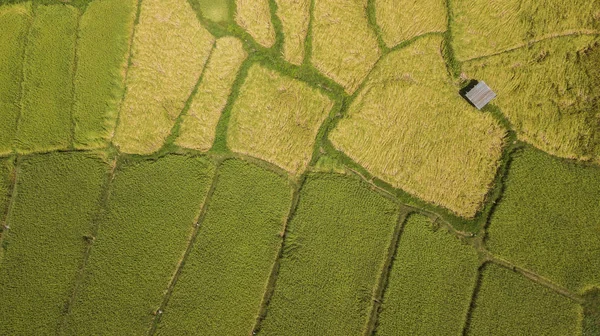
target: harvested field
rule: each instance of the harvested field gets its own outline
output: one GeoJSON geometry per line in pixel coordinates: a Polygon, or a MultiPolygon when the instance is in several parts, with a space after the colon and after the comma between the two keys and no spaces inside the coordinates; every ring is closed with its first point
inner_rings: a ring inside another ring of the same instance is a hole
{"type": "Polygon", "coordinates": [[[232,151],[254,156],[279,166],[293,174],[298,174],[304,171],[310,160],[313,152],[313,148],[319,128],[324,121],[333,105],[331,100],[317,90],[305,84],[258,65],[253,65],[250,69],[247,77],[234,104],[228,129],[227,144],[232,151]]]}
{"type": "Polygon", "coordinates": [[[286,60],[293,64],[299,65],[303,63],[305,50],[305,42],[309,26],[310,11],[310,6],[311,0],[276,0],[277,8],[277,16],[281,19],[284,38],[283,51],[283,55],[286,60]]]}
{"type": "Polygon", "coordinates": [[[444,207],[463,217],[473,217],[480,208],[493,181],[501,154],[504,141],[505,131],[491,115],[478,112],[459,96],[458,91],[449,78],[440,52],[441,36],[427,36],[417,40],[406,48],[393,52],[380,61],[367,80],[364,87],[350,106],[347,114],[329,135],[333,145],[382,180],[424,200],[444,207]]]}
{"type": "Polygon", "coordinates": [[[508,175],[504,194],[491,219],[486,243],[490,251],[518,265],[531,270],[573,291],[582,292],[587,286],[600,285],[600,251],[597,246],[600,239],[600,209],[599,205],[600,185],[600,168],[582,166],[556,158],[533,148],[528,148],[514,158],[508,175]]]}
{"type": "Polygon", "coordinates": [[[442,0],[427,0],[423,1],[409,0],[395,1],[397,0],[376,0],[374,5],[377,23],[381,30],[382,37],[386,45],[391,48],[402,42],[423,34],[433,32],[442,32],[446,31],[448,23],[446,1],[442,0]]]}
{"type": "Polygon", "coordinates": [[[381,54],[374,31],[369,26],[366,10],[367,0],[348,1],[344,0],[315,0],[312,26],[312,64],[320,71],[344,87],[347,93],[351,94],[355,91],[371,70],[381,54]]]}
{"type": "Polygon", "coordinates": [[[124,90],[124,77],[128,60],[129,48],[138,0],[105,0],[91,2],[81,18],[79,29],[79,37],[77,51],[77,69],[74,82],[75,88],[75,100],[73,112],[73,121],[75,126],[74,143],[75,148],[95,148],[107,146],[114,132],[119,108],[124,90]]]}
{"type": "Polygon", "coordinates": [[[472,314],[468,335],[576,335],[580,334],[579,322],[581,309],[575,302],[547,288],[533,282],[521,275],[493,264],[486,264],[483,269],[480,287],[472,314]]]}
{"type": "Polygon", "coordinates": [[[388,335],[457,335],[461,334],[470,304],[472,293],[476,282],[479,263],[475,249],[462,243],[445,229],[441,228],[434,232],[430,219],[422,215],[411,215],[404,225],[395,258],[393,262],[379,318],[376,334],[381,336],[388,335]]]}
{"type": "Polygon", "coordinates": [[[172,155],[153,161],[134,162],[119,166],[112,184],[106,211],[99,222],[99,229],[74,302],[66,322],[64,333],[70,335],[138,335],[146,333],[151,326],[153,315],[161,304],[164,292],[167,288],[186,247],[195,220],[209,187],[215,167],[204,158],[176,156],[172,155]]]}
{"type": "Polygon", "coordinates": [[[302,189],[298,206],[289,227],[275,289],[260,334],[267,335],[357,335],[361,333],[369,318],[373,292],[385,260],[386,254],[399,216],[399,207],[391,201],[372,191],[364,183],[337,175],[317,175],[309,176],[302,189]]]}
{"type": "Polygon", "coordinates": [[[582,0],[562,1],[516,0],[498,1],[476,0],[474,1],[449,1],[452,16],[451,27],[453,36],[452,40],[456,57],[461,61],[497,53],[543,39],[561,35],[575,35],[579,33],[600,33],[600,0],[582,0]]]}
{"type": "Polygon", "coordinates": [[[291,188],[285,179],[273,173],[241,161],[227,160],[219,167],[218,180],[205,217],[200,226],[200,232],[177,283],[173,294],[166,308],[158,330],[158,335],[189,335],[199,333],[205,335],[246,335],[251,334],[271,269],[276,258],[281,240],[280,236],[291,202],[291,188]]]}
{"type": "Polygon", "coordinates": [[[498,106],[512,124],[521,139],[551,154],[562,157],[583,160],[593,160],[600,165],[600,129],[597,124],[600,117],[600,90],[598,79],[600,75],[600,38],[589,36],[565,37],[539,42],[530,46],[499,55],[466,63],[462,70],[470,77],[483,80],[493,88],[499,96],[492,103],[498,106]]]}
{"type": "Polygon", "coordinates": [[[211,148],[215,139],[216,128],[222,112],[228,100],[234,82],[241,66],[247,55],[240,40],[233,37],[224,37],[217,40],[208,62],[204,70],[200,84],[187,113],[183,116],[179,136],[176,140],[176,144],[182,147],[205,151],[211,148]]]}
{"type": "Polygon", "coordinates": [[[17,151],[23,153],[39,151],[48,151],[68,148],[71,144],[72,137],[71,122],[71,114],[73,99],[73,75],[75,51],[76,30],[79,13],[77,9],[70,6],[60,5],[38,5],[35,11],[35,17],[27,41],[23,67],[24,77],[22,87],[21,114],[19,121],[16,138],[17,151]]]}
{"type": "Polygon", "coordinates": [[[49,335],[54,334],[72,290],[87,243],[85,237],[90,235],[93,217],[98,212],[101,189],[108,172],[108,166],[98,159],[82,154],[52,154],[24,157],[19,165],[15,198],[7,222],[10,228],[3,240],[5,250],[0,271],[0,335],[49,335]]]}
{"type": "Polygon", "coordinates": [[[175,123],[200,76],[214,42],[214,38],[199,22],[194,11],[186,0],[142,0],[139,19],[133,39],[131,64],[128,71],[126,95],[122,105],[114,142],[121,151],[126,153],[149,154],[160,149],[175,123]]]}
{"type": "Polygon", "coordinates": [[[11,152],[13,147],[13,141],[16,131],[18,118],[20,114],[21,85],[23,74],[22,70],[23,62],[23,56],[28,30],[32,20],[30,3],[23,3],[11,5],[0,5],[0,43],[0,93],[0,154],[6,154],[11,152]]]}
{"type": "Polygon", "coordinates": [[[195,0],[199,5],[202,16],[207,19],[216,22],[228,21],[229,17],[230,0],[195,0]]]}
{"type": "Polygon", "coordinates": [[[273,46],[276,40],[275,31],[271,19],[271,12],[269,2],[269,0],[235,0],[236,7],[235,20],[237,24],[245,30],[261,45],[267,48],[269,48],[273,46]]]}

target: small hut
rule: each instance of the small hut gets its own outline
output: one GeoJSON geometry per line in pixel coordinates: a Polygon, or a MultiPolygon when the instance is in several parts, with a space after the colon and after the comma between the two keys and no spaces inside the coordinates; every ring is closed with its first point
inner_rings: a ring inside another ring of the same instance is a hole
{"type": "Polygon", "coordinates": [[[466,92],[465,96],[479,111],[492,100],[496,97],[496,94],[487,86],[485,82],[479,81],[475,86],[466,92]]]}

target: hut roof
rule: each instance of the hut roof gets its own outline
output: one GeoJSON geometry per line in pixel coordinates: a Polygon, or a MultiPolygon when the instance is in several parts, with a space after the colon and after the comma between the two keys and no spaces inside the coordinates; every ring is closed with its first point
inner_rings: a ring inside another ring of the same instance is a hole
{"type": "Polygon", "coordinates": [[[483,81],[479,81],[474,87],[465,94],[466,98],[479,110],[489,103],[492,99],[496,97],[496,95],[483,81]]]}

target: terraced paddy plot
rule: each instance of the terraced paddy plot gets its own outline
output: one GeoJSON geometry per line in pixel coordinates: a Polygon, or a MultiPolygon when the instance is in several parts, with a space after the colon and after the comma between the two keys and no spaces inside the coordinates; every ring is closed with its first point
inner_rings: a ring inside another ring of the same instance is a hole
{"type": "Polygon", "coordinates": [[[492,264],[487,264],[483,270],[480,287],[472,314],[468,335],[576,335],[580,334],[579,322],[580,308],[575,302],[549,289],[529,280],[521,275],[492,264]]]}
{"type": "Polygon", "coordinates": [[[334,146],[371,172],[375,176],[424,200],[449,209],[460,216],[473,217],[479,209],[494,178],[501,154],[505,132],[491,115],[478,112],[457,94],[458,90],[451,83],[440,50],[441,36],[427,36],[417,40],[407,47],[389,54],[380,61],[367,80],[364,87],[350,106],[346,115],[329,135],[334,146]]]}
{"type": "Polygon", "coordinates": [[[304,58],[305,42],[309,26],[310,10],[311,0],[276,0],[277,8],[277,16],[281,19],[284,38],[283,51],[284,58],[291,63],[298,65],[302,64],[304,58]]]}
{"type": "Polygon", "coordinates": [[[5,251],[0,269],[0,315],[0,335],[45,335],[54,334],[65,305],[69,298],[76,279],[78,270],[82,262],[86,243],[85,237],[91,233],[92,220],[99,208],[101,189],[107,175],[108,166],[98,159],[74,152],[73,154],[52,154],[33,156],[20,159],[17,175],[17,186],[7,223],[10,227],[10,231],[3,233],[5,251]]]}
{"type": "Polygon", "coordinates": [[[493,103],[499,107],[516,129],[520,138],[547,152],[561,157],[600,162],[600,130],[598,126],[600,95],[598,80],[600,76],[600,38],[591,36],[557,38],[537,43],[531,46],[488,58],[469,62],[462,69],[468,75],[485,81],[499,94],[493,103]]]}
{"type": "Polygon", "coordinates": [[[373,292],[384,263],[386,255],[399,216],[399,206],[369,189],[364,183],[337,175],[323,175],[309,175],[302,189],[298,206],[289,227],[276,285],[260,335],[359,335],[369,319],[373,292]]]}
{"type": "Polygon", "coordinates": [[[365,78],[380,56],[376,35],[369,26],[366,12],[367,0],[348,1],[344,0],[315,0],[314,4],[312,28],[312,55],[311,62],[321,72],[343,86],[348,94],[352,94],[365,78]]]}
{"type": "Polygon", "coordinates": [[[462,1],[449,1],[450,9],[452,14],[451,29],[453,36],[452,40],[456,57],[461,61],[502,52],[511,49],[524,46],[530,43],[547,38],[563,35],[576,35],[582,33],[600,33],[600,4],[598,0],[589,1],[585,0],[559,1],[518,0],[498,1],[477,0],[468,2],[462,1]]]}
{"type": "Polygon", "coordinates": [[[556,158],[532,148],[528,148],[513,159],[507,179],[506,187],[502,200],[493,214],[488,231],[487,245],[490,251],[523,267],[531,270],[571,290],[582,292],[587,286],[600,285],[600,252],[597,245],[600,240],[600,168],[582,166],[556,158]]]}
{"type": "Polygon", "coordinates": [[[193,250],[186,261],[184,268],[163,316],[158,331],[158,335],[246,335],[251,334],[272,266],[277,256],[284,224],[291,202],[291,188],[285,179],[273,173],[241,161],[227,160],[219,168],[217,183],[193,250]]]}
{"type": "Polygon", "coordinates": [[[461,335],[469,307],[479,265],[476,251],[470,246],[463,244],[443,228],[433,232],[431,221],[426,216],[412,214],[404,225],[399,244],[388,281],[376,331],[376,335],[461,335]]]}
{"type": "Polygon", "coordinates": [[[22,88],[21,113],[16,138],[16,145],[19,152],[49,151],[59,149],[67,149],[71,144],[72,137],[71,122],[71,114],[73,99],[73,74],[75,51],[76,30],[79,12],[74,7],[63,5],[38,5],[35,11],[35,18],[28,36],[23,65],[24,78],[22,88]]]}
{"type": "Polygon", "coordinates": [[[229,16],[230,0],[195,0],[199,5],[202,15],[205,18],[215,22],[220,22],[228,20],[229,16]]]}
{"type": "Polygon", "coordinates": [[[127,91],[122,106],[114,142],[122,152],[142,154],[152,153],[160,149],[175,123],[198,80],[214,43],[214,37],[201,26],[195,13],[186,0],[144,0],[141,4],[139,19],[133,39],[131,64],[128,71],[126,83],[127,91]]]}
{"type": "Polygon", "coordinates": [[[23,74],[22,69],[23,56],[28,29],[32,20],[30,3],[23,3],[12,5],[0,5],[0,47],[0,97],[0,154],[6,154],[11,152],[13,141],[16,131],[18,117],[20,113],[21,83],[23,74]]]}
{"type": "Polygon", "coordinates": [[[120,165],[111,186],[106,212],[102,215],[91,253],[65,325],[64,334],[73,335],[138,335],[146,333],[149,329],[153,318],[186,247],[196,217],[207,193],[214,170],[214,166],[202,157],[167,156],[155,161],[143,161],[120,165]]]}
{"type": "Polygon", "coordinates": [[[128,59],[129,47],[137,6],[137,0],[110,0],[91,2],[82,16],[79,25],[79,35],[77,51],[77,69],[74,83],[75,87],[75,103],[73,111],[73,117],[75,128],[74,140],[76,148],[94,148],[106,146],[114,133],[119,107],[124,90],[124,77],[128,59]]]}
{"type": "Polygon", "coordinates": [[[273,47],[276,39],[275,32],[272,22],[269,0],[236,0],[235,3],[236,7],[235,20],[237,24],[245,30],[261,45],[267,48],[273,47]]]}
{"type": "Polygon", "coordinates": [[[409,0],[396,1],[394,0],[375,0],[374,6],[375,10],[376,20],[381,30],[382,37],[386,45],[391,48],[402,42],[423,34],[433,32],[444,32],[447,28],[447,13],[446,2],[442,0],[427,0],[423,1],[409,0]]]}
{"type": "Polygon", "coordinates": [[[257,157],[281,167],[293,174],[299,174],[305,169],[311,158],[315,141],[319,128],[327,116],[333,105],[329,98],[306,84],[284,76],[258,65],[253,65],[248,71],[248,75],[241,89],[232,109],[230,122],[228,127],[227,144],[233,151],[257,157]]]}
{"type": "Polygon", "coordinates": [[[228,101],[232,87],[241,66],[247,55],[240,40],[233,37],[224,37],[217,40],[208,62],[204,70],[199,86],[186,115],[183,115],[179,136],[176,140],[176,144],[183,147],[206,151],[210,149],[215,139],[216,128],[222,112],[228,101]]]}

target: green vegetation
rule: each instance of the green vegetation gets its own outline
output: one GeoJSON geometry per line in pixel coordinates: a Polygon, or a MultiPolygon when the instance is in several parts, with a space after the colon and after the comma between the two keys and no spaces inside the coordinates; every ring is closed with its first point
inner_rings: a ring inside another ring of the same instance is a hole
{"type": "Polygon", "coordinates": [[[200,23],[195,13],[187,0],[143,0],[140,5],[138,21],[135,30],[132,46],[131,62],[127,75],[125,97],[121,107],[114,143],[123,153],[150,154],[160,150],[175,124],[194,88],[207,61],[215,39],[200,23]]]}
{"type": "Polygon", "coordinates": [[[219,167],[217,183],[205,217],[200,226],[200,232],[193,250],[185,262],[183,272],[179,278],[172,296],[166,308],[158,331],[159,335],[246,335],[251,333],[273,263],[276,258],[281,240],[281,235],[291,201],[291,190],[285,179],[271,172],[238,160],[227,160],[219,167]]]}
{"type": "Polygon", "coordinates": [[[481,282],[474,306],[469,325],[468,335],[563,335],[575,335],[579,334],[580,307],[573,301],[549,289],[531,281],[521,275],[493,264],[487,264],[482,268],[481,282]]]}
{"type": "Polygon", "coordinates": [[[20,112],[21,84],[23,74],[22,70],[23,56],[28,28],[31,22],[31,3],[23,3],[12,5],[0,5],[0,103],[0,154],[6,154],[11,152],[13,147],[13,140],[17,127],[17,123],[20,112]]]}
{"type": "Polygon", "coordinates": [[[499,94],[493,103],[498,106],[512,124],[520,138],[549,153],[561,157],[600,162],[600,129],[598,125],[598,107],[600,103],[600,88],[598,80],[600,76],[600,38],[591,36],[561,37],[537,43],[531,46],[495,56],[470,62],[464,66],[463,70],[467,76],[483,80],[499,94]]]}
{"type": "Polygon", "coordinates": [[[73,74],[75,51],[76,30],[79,12],[73,7],[62,5],[53,5],[47,6],[42,5],[36,6],[35,17],[28,38],[23,67],[24,72],[21,115],[19,121],[16,138],[16,145],[19,152],[47,151],[67,148],[71,145],[72,135],[71,113],[73,98],[73,74]]]}
{"type": "Polygon", "coordinates": [[[446,208],[463,217],[473,218],[481,207],[492,184],[499,164],[506,132],[492,115],[479,113],[457,94],[458,88],[450,82],[441,52],[442,36],[430,35],[420,38],[404,48],[386,55],[373,70],[345,115],[329,135],[332,144],[377,177],[390,184],[424,200],[446,208]]]}
{"type": "Polygon", "coordinates": [[[502,52],[513,48],[524,47],[532,42],[563,35],[596,34],[600,33],[600,1],[596,0],[549,1],[529,0],[505,0],[501,1],[476,0],[472,1],[449,1],[452,19],[451,21],[452,41],[456,56],[460,61],[502,52]]]}
{"type": "Polygon", "coordinates": [[[227,145],[233,151],[257,157],[270,162],[294,174],[300,174],[305,170],[312,157],[314,145],[318,131],[333,105],[330,99],[322,93],[304,83],[280,74],[274,71],[258,65],[253,65],[248,71],[248,75],[233,106],[227,136],[227,145]]]}
{"type": "Polygon", "coordinates": [[[477,252],[471,247],[462,243],[442,228],[433,233],[430,219],[422,215],[411,215],[404,225],[398,248],[393,263],[378,322],[376,335],[457,335],[461,334],[470,303],[477,276],[478,262],[477,252]]]}
{"type": "Polygon", "coordinates": [[[584,307],[584,315],[582,323],[582,332],[583,336],[600,336],[600,288],[593,288],[586,291],[584,296],[585,300],[584,307]]]}
{"type": "Polygon", "coordinates": [[[7,158],[3,159],[0,159],[0,237],[1,237],[3,229],[1,226],[4,224],[4,216],[9,201],[9,197],[11,185],[11,177],[14,168],[13,163],[14,160],[11,158],[7,158]]]}
{"type": "Polygon", "coordinates": [[[195,220],[209,187],[215,167],[204,158],[172,155],[155,160],[128,162],[119,165],[111,187],[106,212],[102,215],[90,257],[66,323],[65,333],[71,335],[131,335],[142,334],[150,328],[154,313],[162,302],[163,295],[184,251],[195,220]]]}
{"type": "Polygon", "coordinates": [[[124,89],[124,76],[128,59],[129,47],[138,0],[105,0],[92,2],[87,8],[80,21],[77,54],[77,69],[74,83],[75,87],[75,103],[73,111],[73,121],[75,125],[74,143],[76,148],[90,148],[106,146],[115,129],[119,105],[121,101],[124,89]]]}
{"type": "Polygon", "coordinates": [[[399,208],[395,203],[372,191],[365,184],[354,179],[341,176],[316,174],[309,176],[303,185],[298,206],[290,223],[275,289],[260,335],[358,335],[366,324],[370,313],[373,291],[384,263],[388,246],[397,223],[399,208]]]}
{"type": "Polygon", "coordinates": [[[202,15],[205,18],[216,22],[220,22],[228,20],[229,16],[230,0],[195,0],[199,5],[202,15]]]}
{"type": "Polygon", "coordinates": [[[86,245],[86,238],[91,234],[92,220],[99,209],[101,189],[107,175],[108,166],[100,160],[81,153],[60,154],[55,153],[28,157],[19,159],[16,191],[7,222],[11,229],[3,233],[5,249],[0,271],[0,335],[47,335],[54,334],[59,320],[73,288],[78,269],[82,262],[86,245]]]}
{"type": "Polygon", "coordinates": [[[600,207],[598,202],[600,193],[600,168],[592,166],[584,166],[553,157],[538,150],[528,147],[515,156],[507,177],[505,190],[501,201],[492,216],[486,243],[490,251],[523,267],[549,278],[555,282],[574,291],[582,291],[588,286],[600,284],[600,252],[597,245],[600,240],[600,207]]]}

